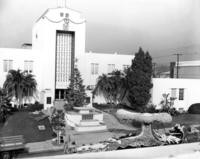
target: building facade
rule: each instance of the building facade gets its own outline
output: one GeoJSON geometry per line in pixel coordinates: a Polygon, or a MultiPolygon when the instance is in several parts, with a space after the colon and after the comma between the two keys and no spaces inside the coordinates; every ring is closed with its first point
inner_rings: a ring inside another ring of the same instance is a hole
{"type": "Polygon", "coordinates": [[[188,109],[191,105],[196,103],[200,103],[200,92],[199,87],[200,83],[200,79],[182,79],[164,78],[154,78],[152,82],[153,82],[152,97],[152,103],[158,106],[157,108],[160,108],[160,103],[163,99],[163,94],[169,94],[169,99],[171,96],[174,100],[175,98],[174,102],[173,107],[177,109],[178,110],[188,110],[188,109]]]}
{"type": "MultiPolygon", "coordinates": [[[[0,48],[0,65],[3,65],[0,69],[1,78],[0,81],[0,86],[2,86],[7,74],[10,69],[16,69],[25,70],[35,75],[38,85],[38,100],[43,103],[45,108],[50,107],[63,100],[69,85],[69,80],[73,75],[74,66],[78,68],[82,76],[84,84],[90,90],[95,86],[98,76],[104,73],[108,73],[116,69],[121,70],[131,65],[131,62],[135,55],[123,55],[116,53],[101,53],[85,52],[85,41],[86,21],[80,12],[64,7],[55,8],[49,9],[43,13],[39,19],[34,23],[32,34],[32,49],[16,49],[0,48]]],[[[91,91],[87,91],[89,96],[91,91]]]]}

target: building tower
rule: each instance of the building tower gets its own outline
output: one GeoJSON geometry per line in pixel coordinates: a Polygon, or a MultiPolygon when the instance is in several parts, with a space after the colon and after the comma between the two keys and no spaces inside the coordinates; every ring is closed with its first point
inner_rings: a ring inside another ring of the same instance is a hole
{"type": "Polygon", "coordinates": [[[60,8],[66,8],[67,7],[67,3],[66,0],[57,0],[57,7],[60,8]]]}
{"type": "MultiPolygon", "coordinates": [[[[44,96],[44,105],[53,106],[53,103],[57,102],[61,102],[63,100],[70,82],[69,80],[73,75],[73,73],[75,58],[78,59],[85,54],[85,20],[82,16],[81,13],[68,8],[66,8],[66,0],[58,0],[59,4],[59,7],[47,10],[36,22],[33,28],[33,33],[32,37],[33,49],[40,51],[40,61],[43,65],[39,76],[41,81],[39,81],[40,85],[40,89],[43,90],[44,96]]],[[[78,63],[80,72],[84,66],[78,63]]]]}

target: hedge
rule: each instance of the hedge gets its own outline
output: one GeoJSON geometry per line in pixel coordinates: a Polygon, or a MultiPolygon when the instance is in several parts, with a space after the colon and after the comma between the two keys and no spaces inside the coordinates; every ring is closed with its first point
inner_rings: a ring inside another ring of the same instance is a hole
{"type": "Polygon", "coordinates": [[[26,111],[27,110],[32,112],[36,111],[39,111],[43,109],[44,109],[44,105],[37,102],[35,104],[31,104],[27,105],[26,111]]]}
{"type": "Polygon", "coordinates": [[[200,114],[200,103],[197,103],[193,104],[189,107],[188,112],[188,113],[193,114],[200,114]]]}

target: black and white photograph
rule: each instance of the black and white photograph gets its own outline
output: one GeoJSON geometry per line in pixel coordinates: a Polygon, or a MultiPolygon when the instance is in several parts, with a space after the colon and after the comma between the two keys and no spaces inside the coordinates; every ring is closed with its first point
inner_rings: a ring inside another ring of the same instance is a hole
{"type": "Polygon", "coordinates": [[[200,0],[0,0],[0,159],[123,159],[196,159],[200,158],[200,0]]]}

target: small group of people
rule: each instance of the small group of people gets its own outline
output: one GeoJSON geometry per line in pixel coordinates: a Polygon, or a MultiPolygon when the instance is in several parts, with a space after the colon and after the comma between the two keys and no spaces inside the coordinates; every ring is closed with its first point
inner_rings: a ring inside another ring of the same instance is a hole
{"type": "Polygon", "coordinates": [[[72,135],[74,134],[66,134],[64,145],[64,153],[66,154],[75,153],[76,151],[77,146],[75,140],[74,136],[72,135]]]}

